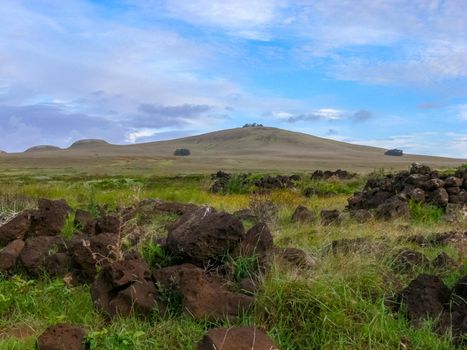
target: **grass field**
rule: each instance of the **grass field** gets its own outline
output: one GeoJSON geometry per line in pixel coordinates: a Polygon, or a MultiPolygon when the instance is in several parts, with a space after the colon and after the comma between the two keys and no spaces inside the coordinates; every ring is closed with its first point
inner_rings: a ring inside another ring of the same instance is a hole
{"type": "MultiPolygon", "coordinates": [[[[43,197],[54,199],[63,198],[74,208],[90,208],[97,205],[105,205],[110,210],[130,205],[145,198],[159,198],[165,200],[211,205],[217,209],[230,212],[248,207],[255,201],[271,201],[279,207],[278,215],[270,224],[276,245],[284,247],[300,247],[316,258],[317,266],[309,271],[300,271],[277,264],[263,277],[263,285],[258,294],[255,310],[241,319],[239,324],[264,327],[281,349],[454,349],[449,334],[441,336],[434,332],[429,322],[414,329],[403,316],[385,307],[384,300],[396,292],[422,271],[396,273],[390,268],[394,254],[400,247],[408,247],[422,252],[431,259],[443,250],[461,264],[460,269],[442,271],[430,269],[423,271],[438,274],[448,286],[467,273],[467,265],[458,249],[452,246],[425,248],[399,242],[398,237],[414,234],[428,235],[432,233],[465,228],[465,224],[449,224],[418,207],[418,215],[387,222],[376,221],[360,224],[346,217],[341,225],[322,226],[319,222],[304,224],[293,223],[290,218],[297,205],[303,204],[317,213],[323,209],[344,209],[348,193],[363,186],[364,178],[335,184],[337,194],[327,198],[305,198],[299,188],[309,184],[302,183],[296,190],[279,190],[260,195],[245,193],[214,194],[209,192],[210,177],[203,175],[165,177],[151,176],[116,176],[98,177],[77,175],[60,176],[25,173],[21,175],[6,172],[0,178],[0,213],[6,215],[34,206],[37,199],[43,197]],[[326,249],[334,239],[370,237],[369,241],[356,252],[347,254],[328,254],[326,249]],[[379,240],[384,240],[384,249],[380,248],[379,240]]],[[[132,318],[107,320],[93,309],[88,285],[68,288],[62,280],[44,277],[36,280],[29,279],[19,272],[14,277],[0,276],[0,349],[34,349],[35,338],[49,325],[61,322],[84,325],[90,330],[89,339],[93,349],[194,349],[194,345],[213,324],[194,321],[188,316],[176,312],[160,316],[157,311],[147,320],[132,318]]],[[[160,223],[163,218],[157,218],[144,228],[151,234],[163,236],[165,228],[160,223]]],[[[330,186],[318,182],[315,186],[330,186]]]]}

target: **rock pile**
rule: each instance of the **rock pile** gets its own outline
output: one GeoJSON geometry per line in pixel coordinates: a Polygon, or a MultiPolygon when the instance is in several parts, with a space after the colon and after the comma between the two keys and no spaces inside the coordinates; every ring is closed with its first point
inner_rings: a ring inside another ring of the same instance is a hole
{"type": "MultiPolygon", "coordinates": [[[[241,221],[233,215],[217,211],[210,207],[204,207],[152,200],[147,200],[113,214],[102,212],[97,218],[82,209],[74,212],[74,223],[79,229],[72,238],[65,239],[62,232],[72,210],[65,201],[40,200],[38,209],[20,213],[0,227],[0,241],[3,247],[0,251],[0,271],[7,274],[19,266],[32,277],[44,274],[55,276],[64,276],[74,284],[84,282],[91,284],[91,297],[95,307],[108,317],[134,315],[145,318],[155,309],[163,313],[177,308],[197,320],[206,320],[214,322],[224,319],[234,323],[242,314],[253,309],[260,279],[251,277],[239,279],[224,257],[254,256],[257,260],[256,270],[251,272],[256,276],[267,270],[274,257],[297,268],[313,268],[313,259],[300,249],[274,247],[273,238],[266,224],[258,223],[246,232],[241,221]],[[153,270],[139,256],[133,247],[125,247],[121,244],[125,220],[150,214],[151,210],[154,214],[171,213],[179,215],[179,219],[168,225],[168,236],[159,242],[166,255],[171,255],[170,265],[153,270]]],[[[225,337],[225,349],[272,349],[277,348],[261,330],[253,328],[212,329],[198,345],[199,349],[215,349],[219,342],[220,336],[225,337]]],[[[38,349],[85,349],[83,329],[67,325],[57,325],[48,329],[38,340],[38,349]]]]}
{"type": "MultiPolygon", "coordinates": [[[[256,180],[250,179],[248,174],[236,174],[236,180],[241,182],[242,186],[254,186],[258,190],[272,190],[277,189],[290,188],[294,186],[295,182],[300,180],[300,175],[293,175],[289,176],[283,175],[278,175],[274,176],[270,175],[266,175],[256,180]]],[[[219,171],[215,174],[211,175],[211,179],[214,181],[209,190],[214,193],[226,193],[229,186],[229,182],[234,176],[223,171],[219,171]]]]}
{"type": "Polygon", "coordinates": [[[348,172],[349,171],[339,169],[335,171],[325,170],[327,171],[318,170],[314,171],[311,176],[311,180],[317,180],[315,181],[324,180],[332,180],[330,179],[339,180],[346,180],[351,179],[357,176],[357,174],[348,172]]]}
{"type": "Polygon", "coordinates": [[[401,216],[408,212],[408,201],[412,200],[417,202],[428,203],[444,208],[449,204],[458,205],[462,206],[467,204],[467,170],[459,170],[453,175],[442,175],[426,166],[414,163],[409,171],[403,171],[396,174],[388,175],[382,178],[372,179],[368,180],[362,192],[356,192],[352,197],[348,199],[348,206],[349,211],[374,209],[376,217],[384,219],[389,219],[401,216]]]}

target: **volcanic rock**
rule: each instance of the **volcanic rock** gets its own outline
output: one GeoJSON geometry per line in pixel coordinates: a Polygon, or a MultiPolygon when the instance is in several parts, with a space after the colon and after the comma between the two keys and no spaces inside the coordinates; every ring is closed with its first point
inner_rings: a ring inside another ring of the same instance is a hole
{"type": "Polygon", "coordinates": [[[216,213],[209,207],[204,207],[182,216],[175,224],[170,227],[167,239],[167,246],[173,255],[184,259],[197,265],[202,266],[211,260],[222,256],[234,250],[245,236],[245,232],[241,221],[232,215],[227,213],[216,213]]]}
{"type": "Polygon", "coordinates": [[[10,269],[15,266],[18,257],[23,249],[25,244],[23,240],[19,239],[16,239],[0,250],[0,272],[4,272],[10,269]]]}
{"type": "Polygon", "coordinates": [[[315,215],[306,207],[302,205],[299,205],[294,212],[292,216],[292,221],[294,222],[298,222],[303,223],[310,222],[316,219],[315,215]]]}
{"type": "Polygon", "coordinates": [[[217,328],[209,330],[207,333],[197,345],[196,350],[278,350],[278,348],[266,334],[261,330],[255,327],[232,327],[230,328],[217,328]]]}
{"type": "Polygon", "coordinates": [[[37,346],[38,350],[83,350],[89,348],[86,346],[85,337],[86,333],[84,329],[80,327],[64,324],[57,324],[46,329],[44,333],[38,338],[37,342],[37,346]]]}

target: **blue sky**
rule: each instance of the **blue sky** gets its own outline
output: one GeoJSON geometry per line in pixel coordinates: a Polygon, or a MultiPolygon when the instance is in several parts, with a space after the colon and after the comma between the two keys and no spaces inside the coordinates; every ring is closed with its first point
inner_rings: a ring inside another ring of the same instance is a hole
{"type": "Polygon", "coordinates": [[[467,0],[302,1],[274,0],[158,0],[87,1],[75,0],[1,0],[0,10],[0,150],[19,151],[36,144],[51,144],[64,147],[81,138],[102,138],[114,143],[144,142],[201,133],[256,122],[338,140],[388,148],[403,148],[406,152],[467,158],[467,0]]]}

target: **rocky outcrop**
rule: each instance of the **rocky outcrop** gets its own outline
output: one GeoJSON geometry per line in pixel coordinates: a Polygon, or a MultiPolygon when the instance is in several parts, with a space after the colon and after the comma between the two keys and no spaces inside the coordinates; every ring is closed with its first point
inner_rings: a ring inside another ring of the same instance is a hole
{"type": "Polygon", "coordinates": [[[89,348],[86,343],[86,338],[85,340],[86,333],[85,329],[81,327],[65,324],[57,324],[46,329],[39,337],[37,341],[37,346],[38,350],[84,350],[89,348]]]}
{"type": "Polygon", "coordinates": [[[256,350],[278,350],[278,348],[266,334],[262,330],[255,327],[233,327],[229,328],[217,328],[209,330],[207,333],[197,345],[196,350],[256,350]]]}
{"type": "Polygon", "coordinates": [[[170,228],[167,239],[167,246],[171,253],[175,256],[199,266],[203,266],[211,261],[224,255],[234,250],[237,246],[245,237],[245,233],[242,222],[232,215],[227,213],[218,213],[209,207],[202,207],[191,213],[184,215],[173,225],[170,228]]]}
{"type": "Polygon", "coordinates": [[[403,215],[408,211],[404,204],[411,200],[416,202],[427,203],[443,208],[450,204],[462,206],[467,204],[467,192],[464,186],[467,179],[467,171],[459,170],[452,176],[442,175],[426,166],[414,163],[409,171],[403,171],[396,174],[387,175],[381,178],[369,179],[362,192],[357,192],[349,199],[347,208],[351,211],[362,209],[375,209],[379,218],[388,219],[403,215]]]}

